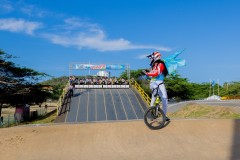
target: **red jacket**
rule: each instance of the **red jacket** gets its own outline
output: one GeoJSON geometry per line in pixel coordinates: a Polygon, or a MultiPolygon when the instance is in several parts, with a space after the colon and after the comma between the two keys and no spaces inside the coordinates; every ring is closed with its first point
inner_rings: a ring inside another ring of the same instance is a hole
{"type": "Polygon", "coordinates": [[[163,63],[155,63],[151,71],[145,74],[148,76],[150,76],[156,79],[157,80],[163,80],[164,79],[164,75],[161,73],[163,72],[165,68],[163,63]]]}

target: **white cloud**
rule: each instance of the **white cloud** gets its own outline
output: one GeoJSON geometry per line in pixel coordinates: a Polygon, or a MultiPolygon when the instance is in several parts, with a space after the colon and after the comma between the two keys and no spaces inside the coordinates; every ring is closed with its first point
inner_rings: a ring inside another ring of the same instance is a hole
{"type": "Polygon", "coordinates": [[[84,48],[95,49],[101,51],[117,51],[121,50],[138,49],[156,49],[160,51],[170,51],[171,49],[159,46],[147,45],[135,45],[133,44],[129,41],[122,38],[109,40],[106,37],[103,31],[100,31],[94,35],[90,35],[80,32],[79,31],[78,35],[70,34],[44,34],[44,37],[50,40],[52,43],[71,47],[71,46],[76,47],[80,49],[84,48]]]}
{"type": "MultiPolygon", "coordinates": [[[[24,1],[20,1],[17,3],[10,3],[9,1],[5,0],[5,5],[9,4],[9,10],[17,9],[15,10],[22,13],[26,16],[27,15],[32,18],[40,18],[44,20],[43,18],[47,19],[51,19],[50,24],[46,24],[47,28],[42,29],[37,36],[47,39],[53,43],[56,44],[69,47],[74,47],[80,49],[86,48],[89,49],[94,49],[100,51],[114,51],[136,49],[152,49],[162,51],[170,51],[170,49],[168,48],[156,45],[151,45],[135,44],[128,40],[124,38],[120,38],[112,39],[108,37],[105,32],[98,24],[90,23],[88,21],[80,19],[76,17],[65,18],[63,24],[54,24],[54,21],[64,17],[70,17],[66,15],[54,13],[41,9],[34,5],[25,4],[24,1]]],[[[23,19],[7,18],[0,18],[0,30],[23,33],[30,35],[34,34],[36,30],[43,26],[41,22],[29,21],[23,19]]]]}
{"type": "Polygon", "coordinates": [[[52,43],[70,47],[76,47],[80,49],[84,48],[93,49],[100,51],[117,51],[121,50],[138,49],[156,49],[160,51],[170,51],[171,49],[164,47],[152,45],[139,45],[133,44],[129,41],[123,38],[113,39],[108,39],[104,31],[97,26],[99,25],[89,23],[82,21],[77,18],[70,18],[65,20],[65,25],[60,26],[59,28],[60,30],[56,33],[47,33],[43,34],[44,38],[45,38],[51,41],[52,43]]]}
{"type": "Polygon", "coordinates": [[[31,35],[33,35],[35,30],[41,27],[42,24],[38,22],[34,22],[28,21],[21,19],[9,18],[5,18],[7,19],[0,19],[0,30],[3,30],[13,32],[21,32],[31,35]]]}
{"type": "Polygon", "coordinates": [[[0,5],[0,12],[5,13],[9,13],[14,11],[21,14],[26,15],[30,17],[36,17],[40,18],[44,17],[48,15],[51,15],[52,13],[42,9],[35,5],[30,4],[30,5],[25,3],[23,0],[18,0],[20,1],[13,2],[10,0],[1,0],[0,5]]]}
{"type": "Polygon", "coordinates": [[[14,9],[12,5],[9,1],[3,0],[1,0],[0,6],[0,10],[3,12],[7,13],[13,11],[14,9]]]}
{"type": "Polygon", "coordinates": [[[19,8],[22,13],[27,15],[31,17],[37,17],[42,18],[48,15],[51,15],[51,13],[47,11],[40,9],[36,6],[35,5],[31,5],[21,4],[23,5],[19,5],[19,8]]]}
{"type": "Polygon", "coordinates": [[[144,59],[150,54],[143,54],[141,55],[140,55],[137,57],[135,58],[140,59],[144,59]]]}
{"type": "Polygon", "coordinates": [[[68,18],[64,20],[66,29],[73,29],[81,27],[84,27],[85,25],[85,23],[81,22],[78,18],[74,17],[72,18],[68,18]]]}

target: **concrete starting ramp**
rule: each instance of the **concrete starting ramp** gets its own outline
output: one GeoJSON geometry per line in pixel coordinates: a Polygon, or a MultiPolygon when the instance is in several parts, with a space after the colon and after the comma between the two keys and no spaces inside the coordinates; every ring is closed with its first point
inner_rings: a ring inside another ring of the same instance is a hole
{"type": "Polygon", "coordinates": [[[103,89],[97,88],[99,89],[74,89],[74,96],[66,102],[67,104],[63,106],[60,110],[60,114],[54,122],[66,123],[71,122],[85,122],[106,121],[130,120],[143,119],[144,112],[147,107],[147,103],[141,98],[140,94],[133,89],[125,88],[116,89],[116,88],[107,89],[107,88],[103,89]]]}
{"type": "Polygon", "coordinates": [[[173,120],[166,126],[159,130],[151,130],[147,128],[142,120],[123,121],[78,123],[60,124],[40,126],[28,126],[7,128],[1,129],[0,140],[0,160],[46,160],[50,159],[65,160],[127,160],[161,160],[159,159],[168,160],[236,160],[240,159],[240,120],[218,120],[206,119],[196,120],[173,120]]]}

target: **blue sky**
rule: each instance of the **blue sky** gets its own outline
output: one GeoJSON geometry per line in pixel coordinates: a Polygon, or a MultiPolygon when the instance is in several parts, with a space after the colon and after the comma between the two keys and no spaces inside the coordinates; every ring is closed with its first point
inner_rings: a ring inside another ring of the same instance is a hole
{"type": "Polygon", "coordinates": [[[149,67],[149,60],[143,57],[157,50],[165,57],[185,48],[186,49],[179,57],[186,60],[186,66],[178,69],[179,74],[190,81],[200,83],[219,79],[220,83],[240,80],[240,76],[239,72],[240,68],[240,1],[236,0],[152,0],[106,0],[102,1],[98,0],[33,0],[0,0],[0,48],[8,53],[19,57],[13,61],[21,66],[25,66],[39,71],[44,72],[56,77],[69,74],[68,63],[75,62],[108,63],[128,63],[133,70],[149,67]]]}

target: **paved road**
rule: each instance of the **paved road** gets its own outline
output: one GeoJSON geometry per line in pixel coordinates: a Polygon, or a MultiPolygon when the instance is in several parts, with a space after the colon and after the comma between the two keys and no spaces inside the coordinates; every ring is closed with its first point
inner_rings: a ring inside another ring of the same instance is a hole
{"type": "Polygon", "coordinates": [[[196,100],[194,101],[187,101],[176,103],[169,103],[168,110],[170,112],[174,112],[178,110],[182,107],[188,104],[192,103],[203,104],[213,106],[217,106],[234,107],[240,109],[240,100],[196,100]]]}

